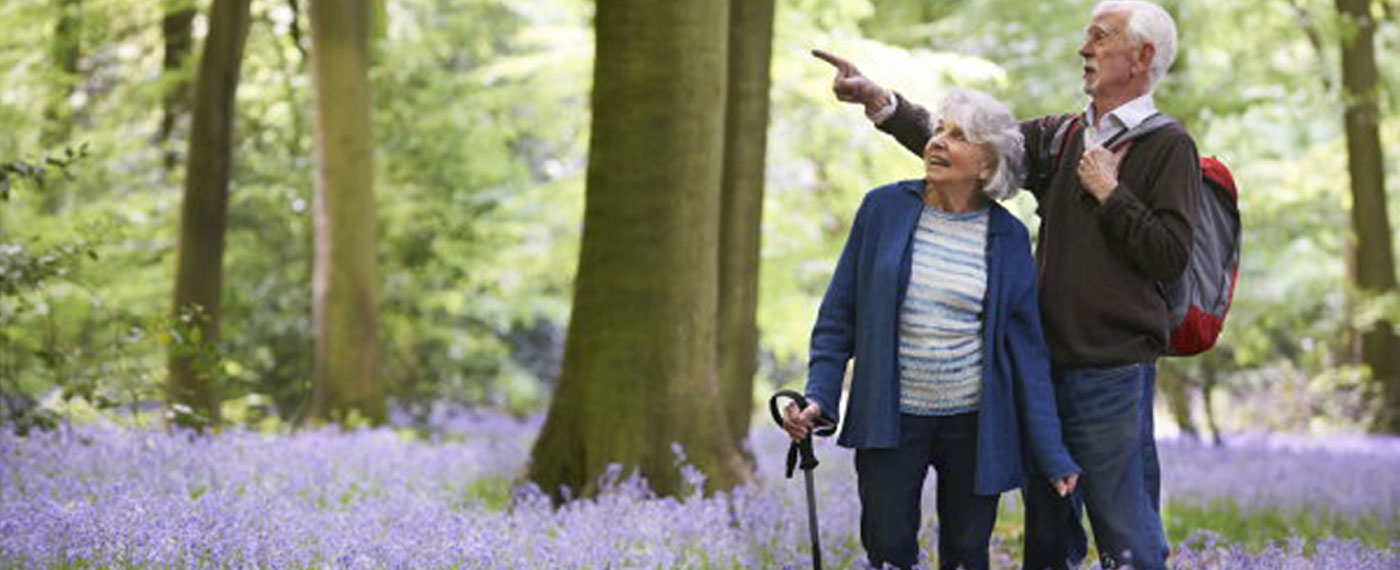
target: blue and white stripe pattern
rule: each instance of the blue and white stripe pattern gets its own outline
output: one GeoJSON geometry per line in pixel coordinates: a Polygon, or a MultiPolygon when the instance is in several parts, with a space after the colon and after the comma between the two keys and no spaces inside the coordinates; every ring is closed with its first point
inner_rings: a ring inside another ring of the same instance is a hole
{"type": "Polygon", "coordinates": [[[977,410],[981,388],[983,350],[982,335],[983,303],[986,293],[986,244],[989,210],[983,209],[965,213],[950,213],[924,206],[914,238],[910,279],[899,316],[900,412],[922,415],[950,415],[977,410]]]}

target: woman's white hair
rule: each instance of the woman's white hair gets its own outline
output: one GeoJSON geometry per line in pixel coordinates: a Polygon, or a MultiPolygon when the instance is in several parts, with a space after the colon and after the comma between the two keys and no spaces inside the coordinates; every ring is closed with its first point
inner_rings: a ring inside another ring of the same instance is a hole
{"type": "Polygon", "coordinates": [[[1175,58],[1177,50],[1177,29],[1174,21],[1168,12],[1155,3],[1143,0],[1105,0],[1096,5],[1092,13],[1091,18],[1107,12],[1125,12],[1127,16],[1127,33],[1129,39],[1136,48],[1148,43],[1154,46],[1154,56],[1149,68],[1149,89],[1153,88],[1165,75],[1175,58]]]}
{"type": "Polygon", "coordinates": [[[992,199],[1003,200],[1013,197],[1024,181],[1027,174],[1027,165],[1023,134],[1017,121],[1006,106],[991,96],[975,90],[956,88],[949,91],[940,104],[935,117],[960,126],[969,142],[982,146],[989,154],[988,159],[994,163],[994,173],[981,189],[992,199]]]}

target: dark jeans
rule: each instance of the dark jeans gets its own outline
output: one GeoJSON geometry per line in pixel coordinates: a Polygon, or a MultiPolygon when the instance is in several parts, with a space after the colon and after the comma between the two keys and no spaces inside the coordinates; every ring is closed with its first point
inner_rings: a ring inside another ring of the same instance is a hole
{"type": "Polygon", "coordinates": [[[1032,465],[1023,494],[1026,506],[1024,570],[1057,570],[1078,568],[1087,553],[1087,538],[1080,522],[1081,512],[1087,509],[1103,567],[1112,569],[1129,562],[1138,570],[1164,570],[1168,550],[1159,513],[1160,471],[1154,437],[1152,409],[1156,371],[1155,364],[1147,363],[1114,367],[1055,367],[1053,371],[1057,403],[1067,447],[1084,471],[1076,492],[1067,498],[1056,497],[1045,476],[1032,465]]]}
{"type": "Polygon", "coordinates": [[[861,449],[855,455],[861,511],[861,539],[872,566],[878,568],[885,563],[902,568],[910,568],[917,562],[918,550],[917,536],[921,518],[920,497],[928,468],[931,464],[937,472],[936,506],[939,523],[939,567],[943,569],[986,570],[989,565],[988,545],[995,521],[999,496],[980,496],[973,493],[976,460],[977,412],[946,416],[901,415],[899,447],[892,449],[861,449]]]}

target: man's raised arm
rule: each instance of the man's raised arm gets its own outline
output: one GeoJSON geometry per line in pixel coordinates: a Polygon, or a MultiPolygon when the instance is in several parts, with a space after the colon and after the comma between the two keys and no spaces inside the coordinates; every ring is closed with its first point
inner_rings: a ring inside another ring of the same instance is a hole
{"type": "Polygon", "coordinates": [[[922,107],[904,99],[897,94],[881,86],[862,74],[856,66],[845,59],[821,50],[813,49],[812,55],[832,65],[836,70],[832,90],[839,101],[863,105],[866,114],[879,129],[895,137],[897,141],[917,156],[921,156],[925,145],[931,134],[928,111],[922,107]]]}

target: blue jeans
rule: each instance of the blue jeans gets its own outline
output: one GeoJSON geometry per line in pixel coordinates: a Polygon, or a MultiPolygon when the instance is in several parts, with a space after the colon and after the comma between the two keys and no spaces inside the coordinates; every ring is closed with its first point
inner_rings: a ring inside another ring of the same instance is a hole
{"type": "Polygon", "coordinates": [[[976,459],[977,412],[948,416],[922,416],[901,414],[899,447],[892,449],[857,449],[855,456],[861,511],[861,539],[872,566],[877,568],[886,563],[901,568],[911,568],[917,561],[918,551],[917,536],[921,518],[920,497],[928,468],[931,464],[937,472],[936,506],[939,523],[938,531],[939,569],[984,570],[989,567],[988,545],[995,521],[999,497],[973,494],[976,459]]]}
{"type": "Polygon", "coordinates": [[[1080,520],[1082,510],[1087,510],[1103,567],[1113,569],[1127,562],[1139,570],[1164,570],[1168,549],[1159,513],[1160,471],[1153,433],[1152,405],[1155,387],[1156,366],[1152,362],[1113,367],[1054,367],[1056,399],[1066,445],[1083,470],[1077,491],[1065,499],[1055,495],[1045,475],[1032,467],[1023,495],[1026,505],[1024,570],[1060,570],[1078,568],[1087,554],[1087,538],[1080,520]]]}

